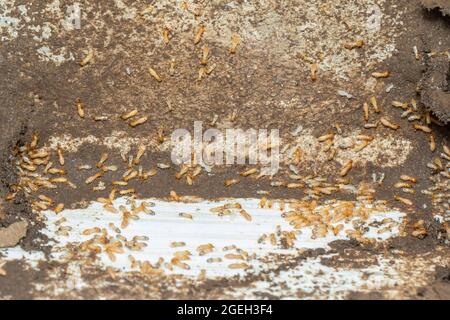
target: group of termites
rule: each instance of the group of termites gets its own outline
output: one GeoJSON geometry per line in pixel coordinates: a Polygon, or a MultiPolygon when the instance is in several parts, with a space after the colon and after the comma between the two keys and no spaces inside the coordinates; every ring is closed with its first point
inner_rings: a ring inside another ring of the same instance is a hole
{"type": "MultiPolygon", "coordinates": [[[[259,241],[293,248],[298,234],[304,228],[313,228],[313,238],[325,237],[329,232],[337,236],[344,228],[344,223],[353,220],[353,229],[344,231],[347,236],[362,241],[371,241],[363,236],[367,229],[365,223],[373,212],[386,210],[387,200],[376,200],[374,184],[361,182],[355,187],[348,175],[357,163],[357,159],[347,159],[338,170],[332,182],[327,178],[313,175],[301,176],[298,171],[302,158],[303,151],[298,146],[293,153],[289,163],[288,182],[271,177],[270,186],[274,188],[302,189],[305,197],[286,205],[282,200],[279,205],[282,217],[292,226],[293,231],[284,231],[278,226],[274,233],[261,235],[259,241]],[[337,192],[350,192],[355,194],[358,205],[353,201],[340,201],[333,199],[328,206],[318,206],[318,200],[323,196],[330,197],[337,192]]],[[[122,215],[120,227],[110,223],[109,228],[116,234],[111,236],[106,228],[93,227],[82,231],[82,235],[91,238],[80,243],[76,250],[90,254],[105,253],[112,262],[116,261],[116,254],[125,254],[125,248],[131,251],[142,251],[147,245],[149,237],[137,236],[127,240],[120,232],[127,227],[131,220],[138,220],[141,213],[153,215],[152,204],[146,202],[136,203],[136,189],[127,187],[132,180],[144,182],[157,174],[159,170],[171,169],[170,165],[158,163],[155,168],[144,169],[141,160],[146,151],[146,146],[139,146],[135,155],[121,155],[125,168],[120,179],[112,181],[108,196],[96,199],[109,213],[122,215]],[[128,197],[130,208],[113,206],[117,195],[128,197]]],[[[55,202],[44,190],[53,190],[64,184],[74,189],[78,187],[67,176],[63,147],[53,151],[46,147],[39,147],[39,136],[34,134],[30,142],[14,150],[19,180],[12,188],[6,199],[10,201],[22,190],[31,200],[33,211],[53,210],[57,215],[64,210],[64,204],[55,202]]],[[[421,192],[431,196],[433,205],[442,204],[448,209],[450,172],[450,147],[442,144],[442,149],[426,166],[433,171],[430,178],[436,186],[421,192]]],[[[435,155],[439,148],[431,124],[442,125],[428,113],[421,113],[415,98],[407,102],[392,101],[392,107],[402,109],[401,118],[407,120],[413,130],[420,132],[427,138],[430,152],[435,155]]],[[[148,261],[138,261],[129,254],[130,265],[149,275],[160,275],[164,273],[163,268],[171,271],[175,267],[186,270],[190,269],[189,263],[192,253],[188,250],[182,250],[186,242],[171,242],[171,248],[180,248],[168,262],[161,258],[154,265],[148,261]]],[[[380,126],[393,131],[399,130],[402,125],[383,115],[383,111],[376,97],[372,97],[362,105],[363,128],[368,131],[376,129],[380,126]]],[[[109,189],[101,179],[109,172],[118,172],[121,168],[115,164],[108,164],[109,155],[102,152],[97,163],[77,166],[80,172],[96,170],[96,172],[86,177],[84,183],[92,187],[92,191],[103,191],[109,189]]],[[[405,173],[400,175],[397,182],[391,187],[397,191],[393,199],[408,207],[414,206],[413,200],[406,195],[416,193],[417,178],[405,173]]],[[[236,261],[227,266],[232,269],[248,269],[251,255],[235,246],[224,247],[224,259],[236,261]]],[[[211,209],[211,213],[221,216],[237,214],[250,223],[253,217],[237,202],[211,209]]],[[[182,165],[174,176],[178,180],[184,179],[190,187],[202,173],[202,167],[194,162],[194,165],[182,165]]],[[[330,131],[317,138],[322,145],[328,161],[335,159],[339,151],[334,142],[336,135],[341,132],[338,127],[337,133],[330,131]]],[[[206,43],[201,50],[201,58],[199,62],[198,81],[210,74],[216,66],[210,63],[210,48],[206,43]]],[[[224,180],[224,186],[230,188],[246,179],[259,179],[264,177],[255,166],[239,172],[239,177],[224,180]]],[[[148,122],[148,117],[139,113],[138,108],[121,113],[120,118],[133,128],[148,122]]],[[[375,135],[359,134],[355,139],[359,142],[352,147],[355,153],[360,152],[376,139],[375,135]]],[[[427,232],[422,219],[413,225],[413,235],[420,238],[426,236],[427,232]]],[[[303,56],[304,60],[310,62],[310,77],[313,82],[318,80],[319,64],[303,56]]],[[[202,257],[216,250],[212,243],[197,246],[196,253],[202,257]]],[[[270,191],[257,191],[262,196],[260,208],[272,208],[273,202],[268,198],[270,191]]],[[[72,228],[64,226],[65,217],[56,222],[58,235],[68,236],[72,228]]],[[[206,29],[204,25],[198,25],[193,40],[195,47],[201,42],[206,29]]],[[[234,55],[241,40],[238,34],[232,34],[229,52],[234,55]]],[[[86,116],[84,104],[79,98],[75,103],[77,115],[83,120],[86,116]]],[[[363,39],[343,45],[348,50],[361,49],[365,44],[363,39]]],[[[172,190],[168,196],[171,201],[188,201],[189,196],[181,196],[172,190]]],[[[162,31],[163,43],[168,44],[174,35],[168,27],[162,31]]],[[[163,77],[152,67],[148,67],[149,75],[158,82],[163,82],[163,77]]],[[[91,50],[80,62],[81,67],[87,66],[95,56],[91,50]]],[[[386,227],[378,232],[385,232],[396,226],[392,219],[384,219],[383,223],[386,227]]],[[[390,71],[373,72],[372,77],[379,79],[391,77],[390,71]]],[[[189,213],[180,213],[178,217],[191,220],[195,217],[189,213]]],[[[163,130],[158,130],[158,141],[165,141],[163,130]]],[[[222,262],[222,258],[208,258],[207,263],[222,262]]],[[[171,60],[169,74],[173,75],[176,63],[171,60]]],[[[108,117],[96,116],[94,121],[105,121],[108,117]]],[[[204,278],[207,271],[202,269],[199,278],[204,278]]],[[[401,227],[401,234],[405,233],[405,222],[401,227]]],[[[148,7],[141,14],[152,12],[148,7]]],[[[234,111],[232,120],[238,116],[234,111]]]]}

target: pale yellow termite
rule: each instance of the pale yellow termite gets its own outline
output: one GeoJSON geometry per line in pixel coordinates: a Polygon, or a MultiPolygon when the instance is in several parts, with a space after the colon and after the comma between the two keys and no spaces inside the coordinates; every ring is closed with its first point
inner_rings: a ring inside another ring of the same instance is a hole
{"type": "Polygon", "coordinates": [[[144,145],[140,145],[138,149],[136,157],[134,161],[134,164],[137,165],[140,163],[140,160],[144,154],[146,150],[146,147],[144,145]]]}
{"type": "Polygon", "coordinates": [[[123,114],[122,114],[121,118],[124,120],[127,120],[137,115],[138,114],[138,110],[137,109],[133,109],[135,110],[132,110],[123,114]]]}
{"type": "Polygon", "coordinates": [[[380,117],[380,121],[382,125],[393,130],[396,130],[400,128],[400,126],[399,125],[392,122],[386,118],[382,117],[381,119],[380,117]]]}
{"type": "Polygon", "coordinates": [[[391,71],[385,71],[381,72],[374,72],[372,73],[372,77],[377,78],[385,78],[389,77],[391,73],[389,72],[391,71]]]}
{"type": "Polygon", "coordinates": [[[159,75],[153,68],[149,67],[148,70],[150,74],[156,81],[161,82],[162,80],[162,79],[159,75]]]}
{"type": "Polygon", "coordinates": [[[249,267],[249,265],[245,263],[236,263],[234,264],[230,264],[228,267],[231,269],[248,269],[249,267]]]}
{"type": "Polygon", "coordinates": [[[97,168],[101,168],[103,165],[108,159],[109,155],[106,153],[102,153],[102,154],[100,158],[100,159],[97,164],[96,163],[97,168]]]}
{"type": "Polygon", "coordinates": [[[424,125],[416,124],[418,123],[414,124],[413,123],[413,128],[416,130],[422,131],[426,133],[431,133],[432,131],[430,127],[424,125]]]}
{"type": "Polygon", "coordinates": [[[57,214],[63,211],[64,207],[64,204],[62,203],[60,203],[54,208],[54,212],[57,214]]]}
{"type": "Polygon", "coordinates": [[[76,104],[77,112],[80,118],[85,118],[84,106],[80,99],[79,98],[76,102],[76,104]]]}
{"type": "Polygon", "coordinates": [[[400,202],[408,206],[412,206],[413,204],[414,203],[410,200],[399,196],[395,196],[395,200],[400,202]]]}
{"type": "Polygon", "coordinates": [[[202,52],[202,57],[200,63],[202,65],[207,65],[208,63],[209,51],[210,53],[209,47],[206,43],[203,47],[202,52]]]}
{"type": "Polygon", "coordinates": [[[97,179],[101,177],[103,173],[101,172],[99,172],[92,176],[88,177],[85,181],[86,184],[90,184],[96,180],[97,179]]]}
{"type": "Polygon", "coordinates": [[[369,107],[368,103],[364,103],[363,105],[364,119],[367,123],[369,119],[369,107]]]}
{"type": "Polygon", "coordinates": [[[64,166],[65,162],[65,161],[62,149],[60,148],[58,148],[57,151],[58,156],[58,160],[61,166],[64,166]]]}
{"type": "Polygon", "coordinates": [[[430,133],[429,140],[430,151],[433,152],[436,150],[436,142],[435,137],[432,133],[431,135],[430,133]]]}
{"type": "Polygon", "coordinates": [[[171,36],[170,29],[166,28],[164,28],[163,32],[162,32],[164,44],[166,44],[167,45],[170,41],[171,36]]]}
{"type": "Polygon", "coordinates": [[[313,63],[312,65],[311,63],[310,70],[310,77],[312,81],[316,81],[318,79],[317,75],[318,73],[319,67],[317,63],[313,63]]]}
{"type": "Polygon", "coordinates": [[[179,216],[183,218],[190,219],[188,220],[193,220],[193,218],[192,214],[184,213],[179,213],[179,216]]]}
{"type": "Polygon", "coordinates": [[[345,43],[344,46],[346,49],[350,50],[358,48],[362,48],[363,47],[365,43],[364,40],[358,39],[360,40],[358,40],[354,42],[349,43],[345,43]]]}
{"type": "Polygon", "coordinates": [[[259,171],[255,168],[252,168],[250,169],[240,173],[241,176],[245,177],[249,176],[258,172],[259,171]]]}
{"type": "Polygon", "coordinates": [[[242,209],[241,211],[240,209],[240,215],[245,219],[250,222],[252,221],[252,217],[246,210],[242,209]]]}
{"type": "Polygon", "coordinates": [[[79,62],[81,63],[79,63],[81,67],[83,67],[90,63],[94,55],[94,53],[92,50],[79,62]]]}
{"type": "Polygon", "coordinates": [[[136,120],[129,123],[130,126],[132,127],[136,127],[145,123],[146,121],[147,123],[148,117],[146,116],[144,117],[142,117],[136,120]]]}
{"type": "Polygon", "coordinates": [[[196,35],[195,33],[194,44],[198,44],[200,42],[205,31],[205,27],[202,25],[200,25],[197,30],[196,35]]]}
{"type": "Polygon", "coordinates": [[[350,160],[345,164],[343,165],[339,172],[339,175],[342,177],[346,176],[351,169],[352,169],[353,165],[353,161],[351,160],[350,160]]]}
{"type": "Polygon", "coordinates": [[[231,44],[230,51],[229,49],[230,54],[235,54],[236,52],[237,47],[240,43],[240,39],[239,35],[235,34],[234,33],[231,37],[231,44]]]}
{"type": "Polygon", "coordinates": [[[225,180],[224,185],[227,187],[229,187],[236,184],[240,182],[240,180],[238,179],[227,179],[229,180],[225,180]]]}
{"type": "Polygon", "coordinates": [[[408,181],[414,183],[418,182],[416,181],[418,180],[414,177],[407,175],[402,175],[401,174],[400,179],[404,181],[408,181]]]}
{"type": "Polygon", "coordinates": [[[372,96],[370,99],[370,102],[373,107],[375,112],[378,113],[382,112],[381,111],[378,105],[378,103],[376,97],[372,96]]]}

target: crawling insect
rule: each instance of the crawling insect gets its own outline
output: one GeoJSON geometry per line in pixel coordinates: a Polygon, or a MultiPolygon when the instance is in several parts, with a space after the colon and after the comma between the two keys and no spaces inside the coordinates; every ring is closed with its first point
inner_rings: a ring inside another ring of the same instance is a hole
{"type": "Polygon", "coordinates": [[[249,265],[245,263],[236,263],[234,264],[230,264],[228,267],[228,268],[233,269],[248,269],[249,267],[249,265]]]}
{"type": "Polygon", "coordinates": [[[352,169],[353,165],[353,160],[349,160],[345,165],[343,165],[339,172],[339,175],[342,177],[346,176],[351,169],[352,169]]]}
{"type": "Polygon", "coordinates": [[[318,64],[316,63],[314,63],[310,65],[310,77],[312,81],[316,81],[318,79],[317,75],[319,68],[318,64]]]}
{"type": "Polygon", "coordinates": [[[62,149],[60,148],[58,148],[57,151],[58,156],[58,160],[61,166],[64,166],[65,162],[65,161],[62,149]]]}
{"type": "Polygon", "coordinates": [[[408,181],[414,183],[418,182],[416,181],[418,180],[414,177],[407,175],[402,175],[401,174],[400,179],[404,181],[408,181]]]}
{"type": "Polygon", "coordinates": [[[387,119],[388,118],[381,117],[380,120],[381,124],[384,126],[393,130],[396,130],[400,128],[400,126],[399,125],[394,123],[387,119]]]}
{"type": "Polygon", "coordinates": [[[138,110],[136,109],[130,111],[125,113],[121,116],[122,120],[127,120],[137,115],[138,114],[138,110]]]}
{"type": "Polygon", "coordinates": [[[85,118],[84,106],[80,99],[77,99],[76,104],[77,112],[80,118],[85,118]]]}
{"type": "Polygon", "coordinates": [[[227,179],[229,180],[225,180],[224,184],[226,187],[230,187],[231,186],[239,183],[241,181],[238,179],[227,179]]]}
{"type": "Polygon", "coordinates": [[[356,42],[348,43],[344,44],[344,48],[350,50],[358,48],[362,48],[363,47],[365,43],[364,40],[360,40],[362,39],[355,41],[356,42]]]}
{"type": "Polygon", "coordinates": [[[148,70],[150,74],[156,81],[161,82],[162,82],[162,80],[158,73],[152,68],[150,66],[148,70]]]}
{"type": "Polygon", "coordinates": [[[413,205],[413,202],[410,200],[399,196],[395,196],[395,200],[400,202],[404,204],[404,205],[411,206],[413,205]]]}
{"type": "Polygon", "coordinates": [[[64,204],[63,203],[59,203],[54,209],[54,211],[57,215],[58,214],[63,211],[64,207],[64,204]]]}
{"type": "Polygon", "coordinates": [[[375,98],[374,96],[370,98],[370,102],[373,107],[375,112],[378,113],[382,112],[381,111],[378,105],[378,103],[376,97],[375,98]]]}
{"type": "Polygon", "coordinates": [[[426,133],[431,133],[432,131],[430,127],[423,125],[422,125],[415,123],[414,125],[413,123],[413,128],[416,130],[425,132],[426,133]]]}
{"type": "Polygon", "coordinates": [[[240,173],[241,176],[246,177],[254,174],[258,172],[259,171],[255,168],[251,168],[253,169],[250,169],[240,173]]]}
{"type": "Polygon", "coordinates": [[[91,62],[94,55],[94,52],[91,50],[86,56],[86,57],[81,60],[79,64],[82,68],[83,67],[90,63],[91,62]]]}
{"type": "Polygon", "coordinates": [[[234,33],[231,37],[231,44],[230,51],[229,49],[230,54],[235,54],[236,52],[237,47],[240,43],[240,39],[239,35],[235,34],[234,33]]]}
{"type": "Polygon", "coordinates": [[[146,147],[144,145],[140,145],[138,149],[136,157],[134,161],[134,164],[137,165],[140,163],[140,160],[144,154],[146,150],[146,147]]]}
{"type": "Polygon", "coordinates": [[[102,153],[102,154],[100,158],[100,159],[97,164],[96,163],[97,168],[101,168],[103,165],[108,159],[109,155],[106,153],[102,153]]]}
{"type": "Polygon", "coordinates": [[[187,244],[184,242],[171,242],[170,247],[173,248],[183,247],[187,244]]]}
{"type": "Polygon", "coordinates": [[[87,178],[85,181],[86,184],[90,184],[96,180],[96,179],[100,178],[103,174],[104,173],[100,172],[92,176],[87,178]]]}
{"type": "Polygon", "coordinates": [[[200,25],[197,30],[196,35],[195,33],[194,44],[198,44],[200,42],[205,31],[205,27],[202,25],[200,25]]]}
{"type": "Polygon", "coordinates": [[[193,218],[192,214],[184,213],[179,213],[179,216],[183,218],[190,219],[188,220],[193,220],[193,218]]]}
{"type": "Polygon", "coordinates": [[[245,219],[250,222],[252,221],[252,217],[246,210],[242,209],[241,211],[240,209],[240,215],[245,219]]]}
{"type": "Polygon", "coordinates": [[[368,103],[364,103],[363,105],[364,119],[367,123],[369,119],[369,107],[368,103]]]}
{"type": "Polygon", "coordinates": [[[163,32],[162,32],[164,44],[167,45],[170,41],[171,36],[170,29],[166,28],[164,28],[163,32]]]}
{"type": "Polygon", "coordinates": [[[142,117],[136,120],[129,123],[130,126],[132,127],[136,127],[145,123],[146,121],[147,123],[148,118],[149,117],[146,116],[142,117]]]}
{"type": "Polygon", "coordinates": [[[203,47],[202,52],[202,57],[200,63],[202,65],[207,65],[208,63],[208,58],[210,50],[209,51],[209,47],[206,43],[203,47]]]}
{"type": "Polygon", "coordinates": [[[374,72],[372,73],[372,77],[377,78],[377,79],[380,78],[387,78],[391,75],[390,71],[386,71],[382,72],[374,72]]]}

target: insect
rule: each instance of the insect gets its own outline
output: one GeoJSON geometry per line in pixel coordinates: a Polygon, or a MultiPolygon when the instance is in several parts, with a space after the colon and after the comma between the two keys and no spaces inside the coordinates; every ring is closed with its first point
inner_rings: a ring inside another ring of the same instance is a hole
{"type": "Polygon", "coordinates": [[[413,128],[417,130],[422,131],[426,133],[430,133],[432,132],[431,128],[428,127],[428,126],[417,124],[413,124],[413,128]]]}
{"type": "Polygon", "coordinates": [[[130,122],[129,126],[134,127],[144,124],[146,121],[147,123],[148,117],[144,116],[145,117],[142,117],[134,121],[130,122]]]}
{"type": "Polygon", "coordinates": [[[332,133],[328,134],[327,134],[319,137],[318,140],[320,142],[324,142],[329,140],[333,140],[335,135],[332,133]]]}
{"type": "Polygon", "coordinates": [[[76,104],[77,112],[79,117],[81,118],[85,118],[84,106],[80,99],[77,99],[76,104]]]}
{"type": "Polygon", "coordinates": [[[150,74],[156,81],[161,82],[162,82],[162,80],[158,73],[152,68],[150,67],[149,66],[148,70],[150,74]]]}
{"type": "Polygon", "coordinates": [[[235,34],[234,33],[231,37],[231,44],[230,51],[229,49],[230,54],[235,54],[236,52],[237,47],[240,43],[240,39],[239,35],[235,34]]]}
{"type": "Polygon", "coordinates": [[[96,166],[98,167],[96,168],[101,168],[106,161],[107,161],[109,156],[108,155],[107,153],[102,153],[101,157],[99,161],[96,166]]]}
{"type": "Polygon", "coordinates": [[[80,64],[81,67],[83,67],[90,63],[94,55],[94,53],[91,49],[91,51],[89,51],[87,55],[81,60],[79,64],[80,64]]]}
{"type": "Polygon", "coordinates": [[[371,97],[370,102],[373,107],[375,112],[378,113],[382,112],[381,111],[378,105],[378,103],[376,97],[372,96],[374,97],[371,97]]]}
{"type": "Polygon", "coordinates": [[[200,42],[205,31],[205,27],[202,25],[200,25],[197,30],[196,35],[195,33],[194,44],[198,44],[200,42]]]}
{"type": "Polygon", "coordinates": [[[418,182],[416,181],[418,180],[414,177],[406,175],[402,175],[401,174],[400,179],[404,181],[408,181],[414,183],[418,182]]]}
{"type": "Polygon", "coordinates": [[[102,230],[98,227],[92,227],[94,228],[90,228],[83,230],[81,234],[84,235],[90,235],[96,233],[100,233],[101,231],[102,230]]]}
{"type": "Polygon", "coordinates": [[[179,216],[183,218],[190,219],[188,220],[193,220],[193,218],[192,214],[184,213],[179,213],[179,216]]]}
{"type": "Polygon", "coordinates": [[[372,73],[372,77],[377,78],[387,78],[391,75],[390,71],[385,71],[381,72],[374,72],[372,73]]]}
{"type": "Polygon", "coordinates": [[[396,130],[400,128],[400,126],[383,117],[379,119],[381,120],[380,121],[382,125],[393,130],[396,130]]]}
{"type": "Polygon", "coordinates": [[[368,103],[364,103],[363,105],[364,119],[367,122],[369,119],[369,107],[368,103]]]}
{"type": "Polygon", "coordinates": [[[60,148],[58,148],[57,151],[58,156],[58,160],[61,166],[64,166],[65,162],[65,161],[62,149],[60,148]]]}
{"type": "Polygon", "coordinates": [[[238,179],[227,179],[229,180],[225,180],[224,184],[226,187],[230,187],[231,186],[239,183],[241,181],[238,179]]]}
{"type": "Polygon", "coordinates": [[[124,120],[127,120],[137,115],[138,114],[138,110],[136,109],[134,109],[130,111],[123,114],[122,114],[121,118],[124,120]]]}
{"type": "Polygon", "coordinates": [[[228,267],[228,268],[233,269],[248,269],[249,267],[249,265],[245,263],[236,263],[234,264],[230,264],[228,267]]]}
{"type": "Polygon", "coordinates": [[[349,50],[355,49],[357,48],[361,48],[363,47],[365,43],[364,40],[357,40],[357,41],[350,43],[348,43],[344,44],[344,47],[349,50]]]}
{"type": "Polygon", "coordinates": [[[183,247],[187,244],[184,242],[171,242],[170,246],[172,247],[170,248],[174,248],[183,247]]]}
{"type": "Polygon", "coordinates": [[[59,204],[54,208],[54,212],[57,214],[58,214],[63,211],[64,207],[64,205],[65,204],[61,203],[59,204]]]}
{"type": "Polygon", "coordinates": [[[170,42],[171,35],[170,30],[169,28],[164,28],[162,35],[163,33],[163,40],[166,45],[170,42]]]}
{"type": "Polygon", "coordinates": [[[86,185],[87,184],[90,184],[96,180],[96,179],[100,178],[103,174],[102,172],[99,172],[94,175],[89,177],[85,180],[86,185]]]}
{"type": "Polygon", "coordinates": [[[433,152],[436,150],[436,142],[435,137],[432,133],[431,135],[430,133],[429,140],[430,151],[433,152]]]}
{"type": "Polygon", "coordinates": [[[213,245],[209,243],[207,244],[201,245],[196,248],[196,250],[201,256],[211,252],[214,250],[214,245],[213,245]]]}
{"type": "Polygon", "coordinates": [[[318,79],[317,75],[319,68],[318,64],[316,63],[314,63],[310,65],[310,77],[312,81],[316,81],[318,79]]]}
{"type": "Polygon", "coordinates": [[[208,63],[208,58],[210,50],[209,51],[209,47],[206,43],[203,47],[202,52],[202,57],[200,63],[202,65],[207,65],[208,63]]]}
{"type": "Polygon", "coordinates": [[[413,202],[410,200],[399,196],[395,196],[395,200],[400,202],[404,204],[404,205],[411,206],[413,205],[413,202]]]}
{"type": "Polygon", "coordinates": [[[259,171],[255,168],[251,168],[253,169],[250,169],[240,173],[241,176],[245,177],[249,176],[258,172],[259,171]]]}
{"type": "Polygon", "coordinates": [[[252,217],[246,210],[242,209],[241,211],[240,209],[240,215],[245,219],[250,222],[252,221],[252,217]]]}
{"type": "Polygon", "coordinates": [[[346,176],[351,169],[352,169],[353,165],[353,161],[351,160],[350,160],[344,165],[343,165],[339,172],[339,175],[342,177],[346,176]]]}

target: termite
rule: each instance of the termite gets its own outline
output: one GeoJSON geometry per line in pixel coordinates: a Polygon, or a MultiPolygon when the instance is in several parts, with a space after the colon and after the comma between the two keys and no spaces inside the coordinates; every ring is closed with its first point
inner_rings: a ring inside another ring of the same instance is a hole
{"type": "Polygon", "coordinates": [[[133,117],[138,114],[138,110],[136,109],[133,110],[125,113],[120,117],[124,120],[127,120],[133,117]]]}
{"type": "Polygon", "coordinates": [[[235,54],[236,52],[237,47],[240,43],[240,39],[239,35],[235,34],[234,33],[231,37],[231,44],[230,51],[229,49],[230,54],[235,54]]]}
{"type": "Polygon", "coordinates": [[[99,172],[92,176],[87,178],[85,181],[86,184],[90,184],[96,180],[97,179],[101,177],[103,173],[101,172],[99,172]]]}
{"type": "Polygon", "coordinates": [[[96,166],[98,167],[96,168],[101,168],[106,161],[107,161],[108,157],[109,157],[107,153],[102,153],[101,157],[96,166]]]}
{"type": "Polygon", "coordinates": [[[192,214],[184,213],[179,213],[179,216],[183,218],[190,219],[188,220],[193,220],[193,218],[192,214]]]}
{"type": "Polygon", "coordinates": [[[64,207],[64,204],[63,203],[59,203],[54,209],[54,211],[57,215],[58,214],[63,211],[64,207]]]}
{"type": "Polygon", "coordinates": [[[317,63],[313,63],[312,65],[311,63],[310,70],[310,76],[312,81],[316,81],[317,79],[317,75],[319,67],[317,63]]]}
{"type": "Polygon", "coordinates": [[[170,30],[167,28],[166,27],[163,31],[163,40],[166,45],[169,43],[170,39],[170,30]]]}
{"type": "Polygon", "coordinates": [[[363,39],[362,41],[361,39],[352,43],[348,43],[344,44],[344,47],[349,50],[355,49],[357,48],[361,48],[363,47],[365,43],[363,39]]]}
{"type": "Polygon", "coordinates": [[[76,102],[76,104],[77,112],[80,118],[84,118],[85,116],[84,108],[83,104],[79,98],[76,102]]]}
{"type": "Polygon", "coordinates": [[[86,57],[81,60],[79,64],[80,64],[81,67],[83,67],[90,63],[94,55],[94,52],[91,50],[86,56],[86,57]]]}
{"type": "Polygon", "coordinates": [[[227,179],[229,180],[225,180],[224,185],[227,187],[229,187],[236,184],[240,182],[240,180],[238,179],[227,179]]]}
{"type": "Polygon", "coordinates": [[[399,196],[395,196],[395,200],[400,202],[408,206],[412,206],[413,204],[414,203],[410,200],[399,196]]]}
{"type": "Polygon", "coordinates": [[[397,101],[392,101],[392,103],[391,103],[393,107],[400,108],[406,110],[408,109],[408,103],[404,103],[397,101]]]}
{"type": "Polygon", "coordinates": [[[150,74],[156,81],[161,82],[162,80],[158,73],[152,68],[150,67],[149,66],[148,70],[150,74]]]}
{"type": "Polygon", "coordinates": [[[234,264],[230,264],[228,267],[231,269],[248,269],[249,267],[249,265],[245,263],[236,263],[234,264]]]}
{"type": "Polygon", "coordinates": [[[409,184],[405,182],[398,182],[394,184],[394,187],[397,188],[412,188],[411,184],[409,184]]]}
{"type": "Polygon", "coordinates": [[[400,126],[383,117],[379,119],[381,120],[380,121],[382,125],[393,130],[396,130],[400,128],[400,126]]]}
{"type": "Polygon", "coordinates": [[[250,222],[252,221],[252,217],[246,210],[242,209],[241,211],[240,209],[240,215],[245,219],[250,222]]]}
{"type": "Polygon", "coordinates": [[[249,176],[258,172],[259,171],[255,168],[251,168],[253,169],[250,169],[240,173],[241,176],[245,177],[249,176]]]}
{"type": "Polygon", "coordinates": [[[101,231],[102,230],[98,227],[92,227],[94,228],[90,228],[83,230],[81,234],[84,235],[90,235],[96,233],[100,233],[101,231]]]}
{"type": "Polygon", "coordinates": [[[133,188],[125,190],[123,190],[119,191],[119,194],[122,195],[127,195],[135,193],[135,189],[133,188]]]}
{"type": "Polygon", "coordinates": [[[351,160],[350,160],[344,165],[343,165],[339,172],[339,175],[342,177],[346,176],[351,169],[352,169],[353,165],[353,161],[351,160]]]}
{"type": "Polygon", "coordinates": [[[415,123],[414,125],[413,123],[413,128],[417,130],[422,131],[426,133],[431,133],[432,131],[430,127],[423,125],[422,125],[415,123]]]}
{"type": "Polygon", "coordinates": [[[373,106],[374,110],[376,113],[380,113],[381,110],[380,109],[378,105],[378,103],[376,97],[374,97],[374,96],[370,98],[371,105],[373,106]]]}
{"type": "Polygon", "coordinates": [[[184,242],[171,242],[170,247],[173,248],[183,247],[187,244],[184,242]]]}
{"type": "Polygon", "coordinates": [[[364,103],[363,105],[364,119],[367,122],[369,119],[369,107],[368,103],[364,103]]]}
{"type": "Polygon", "coordinates": [[[202,57],[200,63],[202,65],[207,65],[208,63],[209,51],[209,47],[206,43],[203,47],[202,52],[202,57]]]}
{"type": "Polygon", "coordinates": [[[30,144],[30,149],[35,149],[37,147],[39,140],[39,138],[37,134],[33,134],[31,143],[30,144]]]}
{"type": "Polygon", "coordinates": [[[327,134],[319,137],[318,140],[320,142],[324,142],[328,140],[333,140],[335,135],[332,133],[328,134],[327,134]]]}
{"type": "Polygon", "coordinates": [[[372,77],[377,78],[386,78],[390,76],[390,72],[389,71],[385,71],[383,72],[374,72],[372,73],[372,77]]]}
{"type": "Polygon", "coordinates": [[[208,244],[200,245],[196,248],[196,250],[200,255],[204,255],[213,251],[215,246],[209,243],[208,244]]]}
{"type": "Polygon", "coordinates": [[[58,156],[58,160],[61,166],[64,166],[65,162],[64,155],[63,157],[63,152],[61,148],[58,148],[57,151],[58,156]]]}
{"type": "Polygon", "coordinates": [[[433,152],[436,150],[436,143],[435,136],[432,134],[430,134],[429,138],[430,142],[429,140],[430,151],[433,152]]]}
{"type": "Polygon", "coordinates": [[[201,40],[204,32],[205,32],[205,27],[202,25],[200,25],[197,30],[194,40],[194,44],[198,44],[201,40]]]}
{"type": "Polygon", "coordinates": [[[143,124],[148,120],[148,117],[144,116],[146,117],[142,117],[134,121],[129,124],[131,127],[135,127],[143,124]]]}

